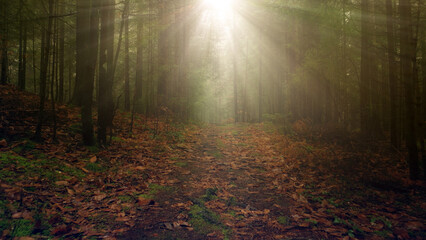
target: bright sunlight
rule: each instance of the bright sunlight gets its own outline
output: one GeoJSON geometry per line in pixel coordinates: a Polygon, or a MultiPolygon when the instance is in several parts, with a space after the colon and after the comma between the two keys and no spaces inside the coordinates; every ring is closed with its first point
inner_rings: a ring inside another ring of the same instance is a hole
{"type": "Polygon", "coordinates": [[[216,11],[221,11],[225,12],[230,10],[232,5],[232,0],[204,0],[204,2],[206,5],[206,7],[212,9],[216,11]]]}

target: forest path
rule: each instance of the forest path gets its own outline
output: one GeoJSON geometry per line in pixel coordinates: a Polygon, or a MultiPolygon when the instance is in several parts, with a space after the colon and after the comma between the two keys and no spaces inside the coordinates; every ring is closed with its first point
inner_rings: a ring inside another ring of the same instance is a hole
{"type": "Polygon", "coordinates": [[[264,142],[270,141],[267,133],[260,129],[254,128],[247,124],[212,126],[204,128],[198,133],[194,144],[191,158],[181,159],[176,162],[167,182],[171,184],[157,192],[155,198],[157,203],[152,207],[146,208],[139,225],[123,237],[127,239],[295,239],[299,238],[307,239],[312,238],[313,234],[305,230],[302,236],[300,231],[291,232],[289,212],[290,199],[284,195],[284,192],[278,181],[282,180],[289,181],[281,178],[282,172],[275,164],[285,161],[282,157],[264,142]]]}

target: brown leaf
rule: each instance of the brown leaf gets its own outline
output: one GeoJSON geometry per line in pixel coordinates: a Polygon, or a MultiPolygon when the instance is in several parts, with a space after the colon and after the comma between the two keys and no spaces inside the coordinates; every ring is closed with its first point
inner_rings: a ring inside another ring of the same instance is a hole
{"type": "Polygon", "coordinates": [[[67,181],[56,181],[55,184],[59,186],[68,186],[69,184],[69,182],[67,181]]]}
{"type": "Polygon", "coordinates": [[[420,230],[424,229],[425,226],[424,225],[422,222],[412,221],[411,222],[407,222],[405,225],[407,229],[412,230],[420,230]]]}
{"type": "Polygon", "coordinates": [[[4,139],[3,138],[0,142],[0,147],[7,147],[7,145],[8,145],[6,140],[4,139]]]}
{"type": "Polygon", "coordinates": [[[116,221],[121,222],[126,222],[130,220],[130,218],[128,217],[120,217],[116,218],[116,221]]]}
{"type": "Polygon", "coordinates": [[[105,194],[102,194],[94,196],[94,200],[99,201],[100,201],[107,197],[107,195],[105,194]]]}
{"type": "Polygon", "coordinates": [[[139,206],[143,206],[154,205],[155,203],[155,201],[151,199],[146,199],[142,197],[139,197],[138,200],[138,204],[139,206]]]}
{"type": "Polygon", "coordinates": [[[58,226],[51,231],[51,234],[53,235],[60,236],[58,235],[63,235],[70,232],[72,229],[73,228],[69,225],[62,225],[58,226]]]}
{"type": "Polygon", "coordinates": [[[67,187],[67,191],[70,195],[74,195],[76,193],[74,191],[68,188],[67,187]]]}
{"type": "Polygon", "coordinates": [[[14,213],[12,216],[13,219],[17,219],[22,218],[23,212],[16,212],[18,213],[14,213]]]}
{"type": "Polygon", "coordinates": [[[92,156],[94,157],[90,158],[90,160],[88,160],[92,163],[95,163],[97,161],[97,157],[96,156],[92,156]]]}

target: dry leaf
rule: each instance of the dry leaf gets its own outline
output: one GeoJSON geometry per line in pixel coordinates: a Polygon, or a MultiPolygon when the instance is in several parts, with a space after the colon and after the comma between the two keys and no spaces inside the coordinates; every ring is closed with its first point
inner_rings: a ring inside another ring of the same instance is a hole
{"type": "Polygon", "coordinates": [[[94,157],[90,158],[90,160],[88,160],[92,163],[95,163],[97,161],[97,157],[96,156],[92,156],[94,157]]]}
{"type": "Polygon", "coordinates": [[[55,184],[59,186],[68,186],[69,184],[69,182],[67,181],[56,181],[55,184]]]}

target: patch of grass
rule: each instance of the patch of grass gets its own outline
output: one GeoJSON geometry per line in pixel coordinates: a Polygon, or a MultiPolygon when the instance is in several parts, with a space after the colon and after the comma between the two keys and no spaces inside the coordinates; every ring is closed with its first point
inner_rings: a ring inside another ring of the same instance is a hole
{"type": "Polygon", "coordinates": [[[214,200],[218,198],[217,195],[218,188],[216,187],[214,188],[210,188],[206,189],[206,193],[202,196],[202,199],[205,201],[209,201],[214,200]]]}
{"type": "Polygon", "coordinates": [[[365,234],[365,232],[358,227],[353,221],[349,220],[346,221],[335,216],[334,219],[333,223],[336,224],[341,224],[346,226],[351,229],[348,230],[348,236],[353,237],[355,237],[355,234],[357,234],[361,236],[364,236],[365,234]]]}
{"type": "Polygon", "coordinates": [[[30,151],[34,149],[35,149],[36,145],[36,143],[28,139],[24,141],[23,144],[20,145],[12,149],[14,152],[19,153],[30,151]]]}
{"type": "Polygon", "coordinates": [[[235,197],[231,197],[226,200],[226,205],[229,206],[236,206],[237,204],[237,199],[235,197]]]}
{"type": "Polygon", "coordinates": [[[219,148],[225,148],[225,144],[224,143],[221,139],[217,139],[216,142],[216,146],[219,148]]]}
{"type": "Polygon", "coordinates": [[[179,167],[185,167],[189,164],[186,162],[176,162],[175,165],[179,167]]]}
{"type": "Polygon", "coordinates": [[[168,140],[174,143],[181,143],[185,142],[185,136],[184,136],[182,131],[174,130],[173,130],[166,132],[165,135],[167,139],[168,140]]]}
{"type": "Polygon", "coordinates": [[[23,237],[31,235],[31,232],[32,234],[34,228],[34,224],[31,221],[23,219],[19,219],[17,220],[13,220],[12,223],[12,229],[10,233],[10,237],[23,237]]]}
{"type": "Polygon", "coordinates": [[[392,224],[386,217],[382,216],[370,216],[370,222],[371,224],[375,224],[377,222],[382,222],[386,227],[390,229],[391,227],[392,229],[392,224]]]}
{"type": "Polygon", "coordinates": [[[290,223],[290,218],[287,216],[279,216],[277,219],[278,222],[283,225],[289,225],[290,223]]]}
{"type": "Polygon", "coordinates": [[[129,202],[133,202],[134,200],[133,196],[127,195],[120,195],[122,196],[118,196],[118,199],[122,201],[123,202],[127,203],[129,202]]]}
{"type": "Polygon", "coordinates": [[[142,194],[137,195],[145,199],[156,199],[156,195],[160,193],[161,192],[168,192],[173,190],[173,188],[172,187],[164,186],[157,184],[150,184],[148,188],[148,193],[142,194]]]}
{"type": "Polygon", "coordinates": [[[194,228],[194,230],[201,234],[206,235],[212,232],[221,230],[220,222],[220,218],[219,215],[206,208],[203,204],[194,204],[191,208],[189,213],[190,219],[190,223],[194,228]]]}
{"type": "Polygon", "coordinates": [[[221,159],[223,158],[223,154],[218,150],[214,150],[216,151],[208,151],[207,153],[217,159],[221,159]]]}
{"type": "Polygon", "coordinates": [[[125,142],[122,138],[115,136],[114,135],[111,139],[112,141],[117,142],[125,142]]]}
{"type": "MultiPolygon", "coordinates": [[[[232,235],[232,230],[221,223],[220,215],[207,208],[204,203],[206,199],[210,199],[215,197],[217,198],[216,194],[218,190],[215,188],[210,188],[206,190],[206,194],[199,199],[193,200],[194,204],[192,205],[188,214],[190,219],[189,218],[189,223],[193,226],[195,231],[202,235],[206,235],[213,232],[221,232],[225,239],[230,239],[232,235]]],[[[236,216],[236,213],[231,211],[230,214],[232,216],[236,216]]]]}
{"type": "Polygon", "coordinates": [[[319,222],[313,219],[306,219],[303,221],[308,222],[312,225],[317,225],[318,223],[319,222]]]}
{"type": "Polygon", "coordinates": [[[64,165],[60,167],[61,171],[62,171],[67,174],[71,177],[75,177],[80,180],[84,178],[86,175],[81,169],[72,167],[70,166],[64,165]]]}
{"type": "Polygon", "coordinates": [[[103,166],[97,163],[92,163],[90,162],[86,164],[85,168],[90,171],[95,172],[104,172],[106,171],[106,167],[103,166]]]}
{"type": "Polygon", "coordinates": [[[100,148],[96,145],[92,146],[85,146],[85,147],[90,153],[95,154],[99,152],[100,150],[100,148]]]}
{"type": "Polygon", "coordinates": [[[46,180],[50,181],[54,181],[62,177],[59,172],[55,170],[55,159],[29,159],[6,152],[2,152],[4,153],[0,153],[0,178],[8,183],[12,183],[18,181],[23,178],[34,177],[39,177],[46,180]]]}
{"type": "Polygon", "coordinates": [[[374,231],[374,235],[375,234],[383,238],[389,238],[391,234],[391,232],[387,230],[383,230],[381,231],[374,231]]]}

